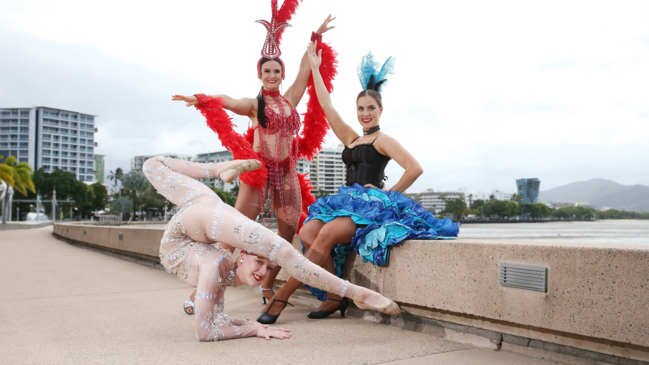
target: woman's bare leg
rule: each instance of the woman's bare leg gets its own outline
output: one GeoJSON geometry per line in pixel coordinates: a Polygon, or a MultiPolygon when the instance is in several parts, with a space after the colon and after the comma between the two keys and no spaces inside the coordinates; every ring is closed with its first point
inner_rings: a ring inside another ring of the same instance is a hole
{"type": "MultiPolygon", "coordinates": [[[[317,229],[318,232],[305,256],[312,262],[322,267],[327,266],[326,270],[333,275],[333,262],[331,259],[331,251],[334,246],[340,242],[350,242],[355,233],[356,227],[355,223],[349,218],[337,218],[325,224],[322,224],[319,228],[315,226],[318,223],[313,223],[313,230],[317,229]]],[[[303,284],[298,278],[291,277],[287,282],[282,285],[275,295],[274,299],[285,301],[303,284]]],[[[265,310],[269,315],[278,315],[284,307],[278,305],[271,308],[269,304],[265,310]]],[[[339,298],[345,296],[335,292],[332,293],[339,298]]],[[[307,230],[306,235],[311,234],[307,230]]]]}
{"type": "Polygon", "coordinates": [[[245,216],[252,220],[256,220],[263,207],[263,203],[264,197],[263,193],[247,184],[243,182],[240,182],[237,198],[235,204],[235,208],[245,216]]]}
{"type": "MultiPolygon", "coordinates": [[[[297,190],[297,180],[295,181],[296,189],[285,191],[286,195],[291,194],[296,195],[290,197],[289,201],[282,205],[279,192],[275,192],[273,199],[273,205],[278,227],[278,235],[286,240],[290,243],[292,243],[298,224],[301,211],[301,198],[298,188],[297,190]]],[[[268,273],[261,285],[264,291],[262,294],[268,299],[272,299],[274,294],[273,289],[276,277],[282,268],[278,266],[268,273]]]]}

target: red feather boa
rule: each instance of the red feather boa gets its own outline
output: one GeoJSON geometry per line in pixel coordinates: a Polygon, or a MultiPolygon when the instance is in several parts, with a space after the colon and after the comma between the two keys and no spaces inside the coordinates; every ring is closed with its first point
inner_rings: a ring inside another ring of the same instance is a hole
{"type": "MultiPolygon", "coordinates": [[[[317,98],[316,92],[312,76],[310,74],[307,86],[307,92],[309,96],[307,104],[307,111],[304,115],[304,127],[298,138],[298,143],[300,156],[312,160],[321,148],[322,143],[329,127],[326,117],[317,98]]],[[[317,48],[322,51],[322,61],[320,67],[320,73],[329,92],[333,90],[332,82],[336,74],[336,69],[337,63],[335,51],[327,43],[319,43],[317,48]]]]}
{"type": "MultiPolygon", "coordinates": [[[[254,129],[250,127],[243,136],[234,130],[232,121],[223,108],[222,101],[218,98],[210,97],[203,94],[196,94],[198,102],[196,107],[205,117],[210,128],[215,131],[224,147],[233,154],[234,159],[257,159],[263,162],[258,153],[253,150],[254,129]]],[[[324,113],[318,101],[312,77],[310,75],[307,87],[309,98],[307,105],[307,111],[304,115],[304,126],[300,134],[295,138],[298,145],[298,157],[303,157],[310,160],[320,151],[322,143],[329,127],[324,113]]],[[[319,43],[317,48],[322,51],[322,60],[320,71],[327,89],[331,92],[333,88],[332,82],[335,75],[337,62],[335,51],[327,43],[319,43]]],[[[298,174],[302,199],[302,213],[300,219],[300,228],[308,210],[308,206],[315,202],[315,198],[311,193],[312,187],[308,178],[303,174],[298,174]]],[[[260,169],[242,174],[239,180],[259,190],[265,187],[267,178],[267,170],[263,165],[260,169]]],[[[298,5],[298,0],[286,0],[279,12],[280,14],[287,6],[286,11],[289,20],[292,13],[288,13],[292,6],[293,12],[298,5]]]]}
{"type": "MultiPolygon", "coordinates": [[[[278,10],[276,19],[278,23],[286,22],[287,23],[289,22],[296,10],[299,4],[299,0],[285,0],[282,5],[280,9],[278,10]]],[[[283,32],[286,28],[281,29],[276,35],[276,41],[279,46],[283,32]]]]}

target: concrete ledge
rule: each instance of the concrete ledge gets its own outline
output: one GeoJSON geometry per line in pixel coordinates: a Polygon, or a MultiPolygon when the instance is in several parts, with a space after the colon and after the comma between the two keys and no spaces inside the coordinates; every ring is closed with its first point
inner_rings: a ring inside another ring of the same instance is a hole
{"type": "MultiPolygon", "coordinates": [[[[617,364],[649,360],[649,244],[631,248],[601,247],[563,244],[555,241],[552,245],[535,242],[506,242],[461,239],[454,241],[409,241],[391,251],[390,266],[383,268],[364,263],[357,256],[350,271],[350,281],[375,289],[396,300],[409,315],[394,320],[403,322],[402,328],[412,329],[429,320],[461,336],[476,336],[486,339],[485,347],[499,348],[504,344],[530,350],[548,350],[571,356],[617,364]],[[548,268],[548,293],[501,287],[499,281],[499,265],[502,261],[544,266],[548,268]]],[[[54,234],[60,237],[156,261],[163,226],[97,226],[65,223],[55,225],[54,234]]]]}
{"type": "Polygon", "coordinates": [[[643,246],[637,249],[597,248],[556,244],[550,245],[530,244],[525,242],[503,243],[460,239],[456,241],[409,241],[391,252],[390,266],[382,268],[362,262],[357,258],[350,276],[352,281],[378,290],[401,303],[412,313],[421,316],[548,342],[618,356],[649,361],[649,247],[643,246]],[[499,266],[500,262],[514,262],[548,267],[548,293],[543,293],[499,286],[499,266]]]}
{"type": "Polygon", "coordinates": [[[117,226],[101,226],[89,224],[77,223],[54,223],[53,234],[58,237],[89,245],[111,250],[112,251],[151,260],[155,262],[159,262],[158,254],[164,226],[160,225],[147,227],[142,225],[138,226],[123,225],[117,226]]]}

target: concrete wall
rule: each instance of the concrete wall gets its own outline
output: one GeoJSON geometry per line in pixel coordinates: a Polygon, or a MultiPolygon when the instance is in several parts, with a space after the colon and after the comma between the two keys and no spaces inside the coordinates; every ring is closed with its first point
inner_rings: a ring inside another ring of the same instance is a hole
{"type": "Polygon", "coordinates": [[[119,252],[154,260],[159,262],[158,253],[163,230],[161,227],[144,227],[140,225],[131,226],[127,225],[115,226],[101,226],[88,224],[70,223],[56,223],[54,226],[54,234],[63,238],[94,246],[105,248],[119,252]]]}
{"type": "Polygon", "coordinates": [[[383,269],[363,262],[357,256],[350,280],[379,290],[384,294],[403,304],[412,306],[412,312],[432,318],[446,320],[506,333],[584,348],[593,351],[646,359],[649,348],[649,249],[635,249],[596,248],[516,243],[502,243],[460,239],[456,241],[409,241],[391,252],[390,266],[383,269]],[[499,284],[499,266],[500,262],[515,262],[549,267],[547,293],[503,287],[499,284]]]}
{"type": "MultiPolygon", "coordinates": [[[[587,350],[629,358],[649,360],[649,245],[643,245],[641,249],[592,247],[561,244],[555,241],[550,245],[533,242],[506,242],[461,239],[453,241],[409,241],[391,251],[390,264],[384,268],[365,263],[357,256],[350,273],[350,281],[378,290],[399,302],[405,310],[419,316],[471,326],[530,339],[536,339],[587,350]],[[545,266],[549,268],[547,293],[502,287],[499,282],[499,265],[502,261],[545,266]]],[[[157,260],[159,243],[162,235],[162,227],[98,226],[75,224],[55,224],[54,233],[65,238],[157,260]]]]}

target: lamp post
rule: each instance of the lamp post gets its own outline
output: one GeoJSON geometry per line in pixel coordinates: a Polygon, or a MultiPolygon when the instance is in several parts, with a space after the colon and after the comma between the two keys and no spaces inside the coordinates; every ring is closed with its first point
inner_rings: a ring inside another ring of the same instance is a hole
{"type": "Polygon", "coordinates": [[[52,196],[52,221],[55,222],[56,220],[56,206],[57,202],[56,197],[56,191],[54,188],[52,196]]]}

